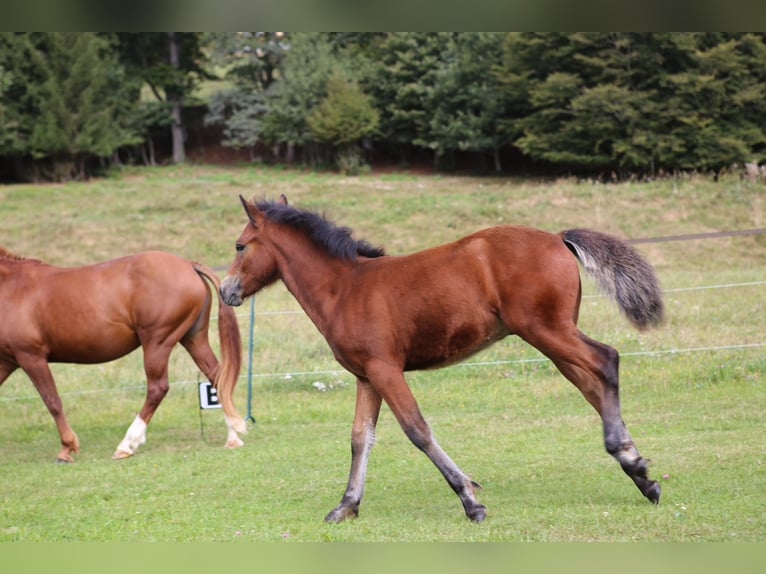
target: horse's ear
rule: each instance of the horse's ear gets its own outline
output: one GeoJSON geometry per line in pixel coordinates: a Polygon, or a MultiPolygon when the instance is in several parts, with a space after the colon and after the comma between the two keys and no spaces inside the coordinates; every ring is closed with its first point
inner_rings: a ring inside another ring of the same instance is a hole
{"type": "Polygon", "coordinates": [[[240,193],[239,197],[245,211],[249,219],[253,226],[257,228],[257,224],[254,212],[253,214],[254,206],[248,202],[240,193]]]}
{"type": "Polygon", "coordinates": [[[283,205],[288,205],[288,201],[285,195],[283,194],[281,194],[279,199],[279,203],[283,205]]]}

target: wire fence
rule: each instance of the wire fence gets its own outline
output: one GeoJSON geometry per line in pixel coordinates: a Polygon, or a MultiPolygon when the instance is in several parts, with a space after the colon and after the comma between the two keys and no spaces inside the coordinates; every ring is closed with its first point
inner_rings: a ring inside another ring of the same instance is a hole
{"type": "MultiPolygon", "coordinates": [[[[635,357],[648,357],[697,353],[702,352],[735,351],[766,347],[766,341],[763,342],[665,349],[644,351],[620,352],[620,358],[635,357]]],[[[294,377],[336,376],[348,373],[343,369],[332,369],[328,370],[296,371],[266,372],[250,372],[246,375],[241,375],[238,379],[272,378],[276,380],[290,381],[294,377]]],[[[474,368],[504,365],[516,365],[549,362],[548,358],[540,356],[531,358],[485,361],[466,361],[445,367],[442,369],[459,368],[474,368]]],[[[719,289],[733,289],[766,285],[766,280],[745,282],[716,284],[666,289],[662,291],[665,293],[692,292],[719,289]]],[[[106,389],[86,389],[69,391],[60,393],[61,397],[139,390],[145,388],[145,382],[132,385],[106,389]]],[[[305,313],[301,310],[254,311],[254,316],[301,315],[305,313]]],[[[37,394],[12,397],[0,397],[0,402],[40,399],[37,394]]],[[[170,386],[198,385],[200,380],[171,381],[170,386]]],[[[583,298],[600,298],[605,296],[598,294],[584,296],[583,298]]],[[[250,313],[238,313],[238,317],[250,317],[250,313]]],[[[211,315],[211,321],[216,320],[215,316],[211,315]]]]}

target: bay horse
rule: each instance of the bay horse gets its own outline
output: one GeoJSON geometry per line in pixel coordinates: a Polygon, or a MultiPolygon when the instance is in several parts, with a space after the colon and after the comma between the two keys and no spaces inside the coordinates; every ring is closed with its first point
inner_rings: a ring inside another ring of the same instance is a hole
{"type": "Polygon", "coordinates": [[[324,517],[330,523],[357,516],[364,488],[366,470],[382,401],[387,403],[409,440],[429,457],[461,500],[466,516],[477,523],[485,518],[486,509],[475,496],[476,483],[463,472],[437,444],[404,377],[404,371],[438,367],[460,361],[513,333],[543,352],[582,393],[602,418],[605,447],[650,502],[659,503],[661,485],[647,477],[648,460],[640,455],[622,419],[618,391],[618,354],[615,349],[586,336],[577,327],[581,288],[578,260],[605,293],[612,297],[635,327],[642,329],[661,323],[663,315],[661,292],[653,268],[626,242],[594,230],[572,229],[555,234],[524,226],[504,225],[484,229],[451,243],[403,256],[387,256],[382,249],[352,238],[351,229],[337,226],[318,213],[289,206],[287,200],[250,202],[239,196],[249,221],[236,242],[236,254],[220,289],[224,303],[235,306],[264,287],[281,279],[325,338],[339,363],[356,377],[356,405],[351,436],[351,463],[347,486],[339,504],[324,517]]]}
{"type": "Polygon", "coordinates": [[[57,267],[38,260],[16,256],[0,246],[0,385],[19,367],[30,377],[56,424],[62,444],[56,460],[70,463],[80,447],[77,436],[67,421],[49,364],[53,362],[91,364],[108,362],[123,356],[141,346],[147,383],[146,401],[114,452],[114,459],[130,457],[145,442],[147,425],[169,389],[168,363],[171,350],[180,342],[202,372],[216,386],[228,429],[226,447],[237,447],[243,444],[237,433],[246,432],[244,421],[237,413],[232,397],[241,366],[241,341],[236,317],[232,308],[220,303],[218,315],[221,362],[217,359],[209,344],[208,329],[213,296],[207,278],[219,293],[220,282],[214,271],[205,265],[160,251],[150,251],[81,267],[57,267]]]}

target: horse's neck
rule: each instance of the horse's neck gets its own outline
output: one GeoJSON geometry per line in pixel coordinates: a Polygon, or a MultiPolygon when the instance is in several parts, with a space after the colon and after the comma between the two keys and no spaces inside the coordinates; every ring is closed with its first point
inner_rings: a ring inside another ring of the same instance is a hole
{"type": "Polygon", "coordinates": [[[283,254],[280,263],[281,278],[287,289],[295,298],[320,331],[325,332],[325,327],[331,319],[345,275],[353,264],[331,257],[312,245],[312,249],[302,250],[295,250],[283,254]]]}

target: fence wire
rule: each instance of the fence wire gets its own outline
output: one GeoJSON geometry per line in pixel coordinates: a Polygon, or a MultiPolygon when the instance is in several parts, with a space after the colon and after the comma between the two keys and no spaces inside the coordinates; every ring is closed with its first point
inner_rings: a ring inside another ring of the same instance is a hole
{"type": "MultiPolygon", "coordinates": [[[[620,357],[646,357],[695,353],[701,352],[734,351],[766,347],[766,342],[713,346],[678,348],[645,351],[625,352],[620,352],[620,357]]],[[[331,370],[269,372],[249,373],[250,378],[271,378],[288,381],[295,377],[304,377],[349,374],[345,369],[335,369],[331,370]]],[[[468,361],[459,363],[442,368],[442,370],[453,368],[472,368],[492,366],[537,363],[542,363],[550,360],[545,357],[536,357],[532,358],[489,361],[468,361]]],[[[701,291],[705,290],[747,287],[766,285],[766,280],[748,282],[705,285],[692,287],[665,289],[664,293],[701,291]]],[[[146,382],[140,384],[108,389],[87,389],[63,392],[59,396],[73,396],[139,390],[145,388],[146,382]]],[[[267,316],[304,314],[303,310],[285,310],[283,311],[271,311],[255,312],[254,315],[267,316]]],[[[38,394],[13,397],[0,397],[0,402],[4,402],[39,399],[38,394]]],[[[199,380],[171,381],[170,386],[182,386],[199,384],[199,380]]],[[[247,379],[249,375],[240,375],[239,380],[247,379]]],[[[601,297],[603,295],[590,295],[583,297],[601,297]]],[[[237,315],[249,317],[249,313],[237,315]]],[[[217,319],[211,315],[211,320],[217,319]]]]}

